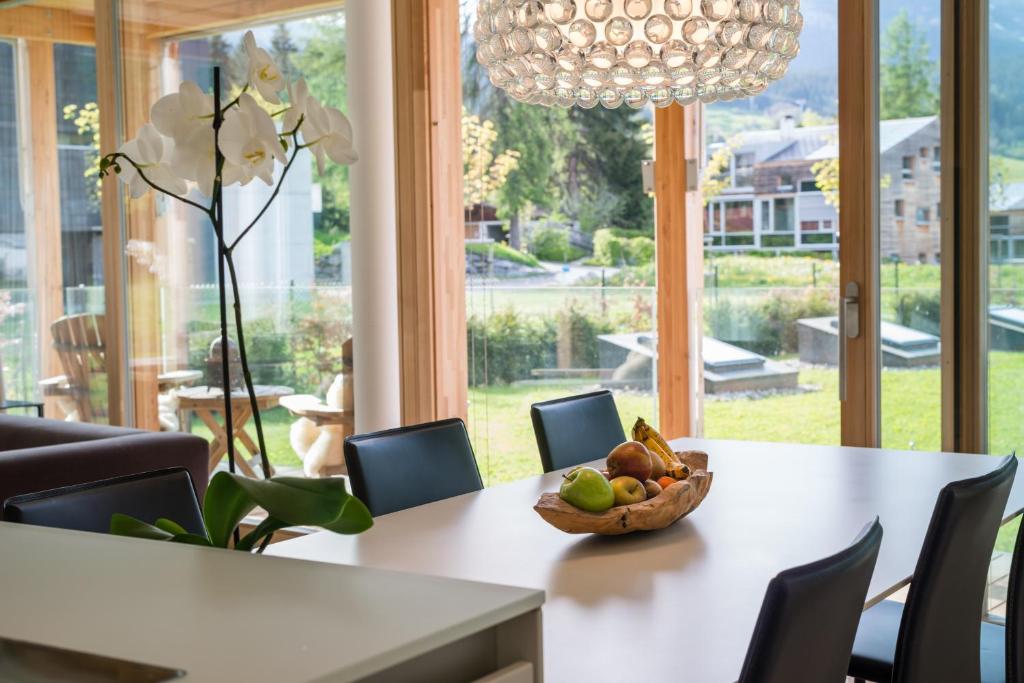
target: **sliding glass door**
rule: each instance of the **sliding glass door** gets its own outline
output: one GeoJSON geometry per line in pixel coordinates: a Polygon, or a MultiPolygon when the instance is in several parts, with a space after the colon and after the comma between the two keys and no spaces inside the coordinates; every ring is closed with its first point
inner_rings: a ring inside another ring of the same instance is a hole
{"type": "Polygon", "coordinates": [[[879,57],[877,87],[879,114],[877,155],[879,198],[877,262],[880,276],[879,312],[881,320],[877,342],[881,357],[880,408],[881,446],[895,449],[940,450],[942,442],[941,405],[941,237],[942,182],[940,100],[941,0],[879,0],[879,57]]]}
{"type": "Polygon", "coordinates": [[[827,444],[840,443],[838,293],[840,252],[848,231],[853,239],[859,226],[840,225],[838,175],[838,39],[840,31],[837,0],[805,0],[800,6],[805,26],[799,55],[790,63],[788,74],[757,97],[704,106],[703,230],[704,234],[703,361],[704,433],[710,437],[827,444]]]}

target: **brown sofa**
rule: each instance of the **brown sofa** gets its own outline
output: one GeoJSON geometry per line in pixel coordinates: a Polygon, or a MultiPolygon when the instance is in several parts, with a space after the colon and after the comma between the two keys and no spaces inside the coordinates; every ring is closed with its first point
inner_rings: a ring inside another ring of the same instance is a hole
{"type": "Polygon", "coordinates": [[[101,425],[15,416],[0,415],[0,506],[9,497],[70,485],[175,466],[183,466],[190,471],[200,501],[204,495],[209,477],[208,466],[209,447],[206,441],[196,436],[180,433],[159,433],[101,425]]]}

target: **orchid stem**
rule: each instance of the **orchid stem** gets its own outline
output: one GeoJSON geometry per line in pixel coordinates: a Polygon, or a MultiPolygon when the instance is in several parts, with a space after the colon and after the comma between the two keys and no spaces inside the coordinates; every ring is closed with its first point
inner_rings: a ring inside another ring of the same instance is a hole
{"type": "Polygon", "coordinates": [[[118,158],[127,160],[136,170],[146,184],[161,193],[200,210],[207,214],[211,214],[211,209],[200,204],[183,196],[173,193],[150,180],[145,174],[143,165],[141,166],[125,154],[118,152],[109,154],[107,158],[114,162],[118,158]]]}

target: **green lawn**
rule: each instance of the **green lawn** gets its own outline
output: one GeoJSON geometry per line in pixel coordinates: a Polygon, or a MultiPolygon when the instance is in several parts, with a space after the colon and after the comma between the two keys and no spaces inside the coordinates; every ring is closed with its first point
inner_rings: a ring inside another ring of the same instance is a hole
{"type": "MultiPolygon", "coordinates": [[[[834,444],[839,442],[839,411],[837,376],[835,369],[814,368],[800,370],[801,391],[758,398],[708,396],[705,401],[705,435],[714,438],[821,444],[834,444]]],[[[594,385],[581,382],[561,382],[546,384],[521,384],[470,389],[469,426],[486,484],[491,485],[536,474],[540,468],[529,412],[529,404],[591,389],[594,385]]],[[[939,369],[899,370],[886,368],[882,378],[882,427],[884,448],[938,450],[941,446],[939,369]]],[[[1024,400],[1018,390],[1024,383],[1024,353],[993,352],[990,373],[991,453],[1008,453],[1024,445],[1024,400]]],[[[302,465],[289,446],[289,429],[294,420],[283,408],[263,412],[266,439],[271,459],[276,465],[293,467],[302,465]]],[[[627,433],[637,415],[657,423],[657,408],[653,395],[622,391],[615,397],[627,433]]],[[[209,430],[195,419],[192,432],[209,439],[209,430]]]]}
{"type": "MultiPolygon", "coordinates": [[[[755,398],[728,396],[705,399],[705,436],[713,438],[822,444],[836,444],[839,440],[839,407],[836,369],[814,368],[800,370],[801,391],[755,398]]],[[[594,389],[593,383],[560,381],[548,384],[521,384],[469,389],[469,429],[485,484],[489,486],[538,474],[541,468],[529,413],[531,403],[594,389]]],[[[915,450],[940,450],[940,375],[937,367],[917,370],[885,369],[882,378],[882,446],[889,448],[915,450]]],[[[990,386],[991,453],[1004,454],[1024,446],[1024,399],[1019,392],[1024,383],[1024,353],[995,352],[991,355],[990,386]]],[[[300,462],[289,446],[289,429],[294,419],[280,408],[264,413],[265,434],[272,463],[279,466],[300,467],[300,462]]],[[[657,405],[651,393],[618,392],[615,399],[627,434],[638,415],[657,425],[657,405]]],[[[1016,526],[1004,528],[1000,536],[1000,549],[1011,548],[1016,526]]],[[[192,432],[209,439],[209,431],[196,420],[192,432]]]]}

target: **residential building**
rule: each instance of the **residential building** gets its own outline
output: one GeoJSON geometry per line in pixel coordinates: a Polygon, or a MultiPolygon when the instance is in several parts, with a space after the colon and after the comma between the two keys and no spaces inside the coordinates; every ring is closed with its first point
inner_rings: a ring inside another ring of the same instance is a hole
{"type": "MultiPolygon", "coordinates": [[[[796,127],[788,116],[778,129],[744,132],[730,158],[727,189],[706,204],[705,243],[709,251],[730,252],[760,250],[838,253],[840,231],[838,213],[820,189],[814,168],[816,163],[836,158],[837,126],[796,127]]],[[[881,254],[908,262],[937,262],[939,258],[940,213],[939,123],[936,116],[884,121],[880,123],[881,223],[881,254]]]]}
{"type": "Polygon", "coordinates": [[[990,235],[991,245],[990,260],[995,263],[1012,262],[1024,262],[1024,183],[1013,183],[993,186],[991,194],[990,219],[991,230],[990,235]]]}

